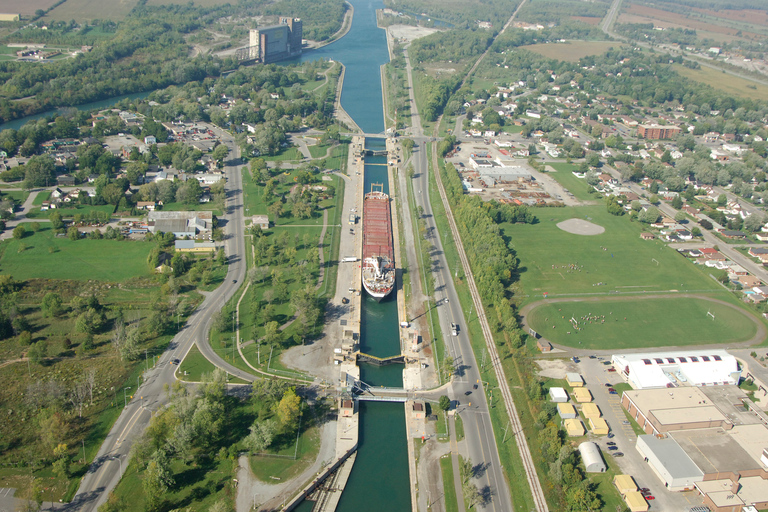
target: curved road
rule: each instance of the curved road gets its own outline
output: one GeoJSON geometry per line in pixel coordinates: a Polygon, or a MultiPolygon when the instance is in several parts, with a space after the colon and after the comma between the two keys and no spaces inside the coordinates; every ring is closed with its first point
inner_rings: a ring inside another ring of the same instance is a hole
{"type": "Polygon", "coordinates": [[[189,318],[180,332],[175,336],[157,364],[144,375],[144,380],[139,387],[131,385],[124,390],[116,390],[117,395],[123,392],[126,402],[129,396],[133,396],[115,423],[82,481],[75,498],[65,509],[81,512],[95,512],[100,505],[106,501],[109,493],[118,483],[123,470],[127,467],[129,451],[133,443],[143,432],[150,420],[153,413],[165,406],[168,400],[164,388],[176,381],[175,371],[178,367],[169,363],[175,358],[182,359],[195,343],[209,361],[233,375],[247,381],[254,381],[254,376],[235,367],[225,361],[214,352],[207,341],[207,336],[213,316],[235,293],[244,279],[246,273],[242,190],[239,151],[233,137],[218,128],[214,128],[221,141],[229,147],[232,159],[226,163],[225,171],[227,176],[227,213],[220,219],[226,233],[225,246],[229,263],[227,276],[224,283],[208,295],[202,303],[189,318]]]}

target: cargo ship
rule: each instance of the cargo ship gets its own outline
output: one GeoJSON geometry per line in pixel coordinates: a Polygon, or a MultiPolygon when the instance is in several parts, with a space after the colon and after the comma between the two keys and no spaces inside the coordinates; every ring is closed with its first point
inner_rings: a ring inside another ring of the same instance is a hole
{"type": "Polygon", "coordinates": [[[395,281],[395,266],[390,201],[389,196],[380,190],[373,190],[376,185],[372,185],[372,191],[366,194],[364,198],[362,222],[363,221],[362,278],[364,288],[375,300],[380,301],[390,294],[394,287],[395,281]]]}

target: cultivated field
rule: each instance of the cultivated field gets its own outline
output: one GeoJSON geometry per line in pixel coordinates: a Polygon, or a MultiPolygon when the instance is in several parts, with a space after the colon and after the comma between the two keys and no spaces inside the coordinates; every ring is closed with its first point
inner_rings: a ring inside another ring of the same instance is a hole
{"type": "Polygon", "coordinates": [[[674,65],[677,72],[685,77],[705,84],[717,89],[724,91],[728,94],[745,98],[753,98],[759,100],[768,100],[768,86],[752,82],[752,81],[726,74],[721,71],[705,67],[695,70],[679,65],[674,65]]]}
{"type": "Polygon", "coordinates": [[[19,13],[22,17],[26,16],[30,16],[34,14],[36,10],[41,9],[46,10],[52,6],[57,0],[29,0],[24,2],[17,0],[7,0],[0,3],[0,12],[5,13],[19,13]]]}
{"type": "Polygon", "coordinates": [[[643,5],[630,4],[623,10],[616,23],[653,23],[655,27],[672,28],[686,28],[696,30],[699,37],[704,38],[708,37],[723,41],[727,41],[741,37],[748,38],[762,37],[758,32],[762,32],[759,27],[750,23],[743,24],[713,16],[706,16],[702,13],[697,13],[697,18],[643,5]],[[740,30],[741,34],[736,36],[740,30]]]}
{"type": "Polygon", "coordinates": [[[642,240],[639,235],[643,230],[642,224],[608,214],[604,205],[573,208],[541,208],[534,211],[540,223],[534,224],[502,224],[503,235],[508,237],[522,264],[520,282],[526,297],[523,302],[529,303],[541,299],[546,292],[551,299],[558,296],[603,295],[607,298],[618,292],[623,294],[677,291],[722,291],[721,287],[677,253],[660,242],[642,240]],[[593,236],[584,236],[567,233],[555,225],[570,218],[580,218],[604,227],[605,233],[593,236]]]}
{"type": "Polygon", "coordinates": [[[97,19],[106,20],[106,19],[115,21],[124,19],[127,15],[137,4],[139,0],[112,0],[108,2],[101,0],[68,0],[48,13],[47,18],[58,20],[68,21],[73,19],[77,21],[92,20],[97,19]]]}
{"type": "Polygon", "coordinates": [[[621,43],[606,41],[570,41],[563,43],[545,43],[523,46],[521,48],[540,54],[548,58],[571,62],[576,62],[583,57],[605,53],[609,48],[621,46],[621,43]]]}
{"type": "MultiPolygon", "coordinates": [[[[154,6],[161,5],[178,4],[182,4],[186,5],[190,3],[190,0],[148,0],[146,5],[154,6]]],[[[221,0],[192,0],[192,2],[195,6],[210,7],[224,4],[225,2],[221,0]]]]}
{"type": "Polygon", "coordinates": [[[642,347],[695,345],[708,343],[741,342],[751,339],[757,332],[757,324],[736,306],[702,299],[686,297],[660,298],[624,298],[614,297],[609,301],[552,302],[535,307],[527,316],[527,323],[545,338],[555,343],[587,349],[621,349],[642,347]],[[714,321],[708,312],[715,316],[714,321]]]}
{"type": "Polygon", "coordinates": [[[73,241],[65,237],[56,237],[48,226],[43,226],[38,233],[28,232],[22,240],[11,239],[0,244],[0,272],[11,275],[19,281],[34,278],[55,279],[96,280],[114,282],[122,281],[129,278],[149,274],[147,257],[154,244],[142,242],[84,239],[73,241]],[[26,248],[20,250],[22,245],[26,248]]]}

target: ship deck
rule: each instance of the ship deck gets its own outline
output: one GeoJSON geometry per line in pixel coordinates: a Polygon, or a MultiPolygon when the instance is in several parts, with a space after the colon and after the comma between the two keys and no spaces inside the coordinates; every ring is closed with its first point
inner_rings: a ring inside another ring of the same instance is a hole
{"type": "Polygon", "coordinates": [[[362,253],[363,259],[370,257],[381,257],[387,259],[389,265],[394,265],[394,255],[390,205],[390,201],[388,196],[384,194],[366,194],[363,211],[363,244],[362,253]]]}

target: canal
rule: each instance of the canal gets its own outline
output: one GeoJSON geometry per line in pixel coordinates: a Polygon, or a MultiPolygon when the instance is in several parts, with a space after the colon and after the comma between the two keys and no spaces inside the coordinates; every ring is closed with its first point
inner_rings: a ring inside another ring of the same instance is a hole
{"type": "MultiPolygon", "coordinates": [[[[359,444],[357,457],[337,510],[341,512],[410,510],[411,506],[404,404],[380,402],[359,402],[359,444]]],[[[342,106],[365,133],[381,133],[385,130],[384,121],[380,67],[389,60],[385,31],[377,27],[375,10],[385,8],[381,1],[349,0],[354,7],[354,18],[349,33],[340,40],[320,49],[305,53],[300,60],[331,59],[344,63],[345,73],[341,99],[342,106]]],[[[361,316],[360,351],[384,358],[401,353],[398,322],[397,300],[394,292],[379,304],[369,296],[364,297],[361,316]]],[[[401,387],[403,366],[399,365],[376,367],[363,364],[361,368],[361,380],[372,386],[401,387]]],[[[389,193],[386,156],[368,156],[365,163],[364,176],[364,191],[369,193],[372,184],[382,184],[384,193],[389,193]]],[[[366,138],[366,149],[386,149],[385,139],[381,138],[366,138]]],[[[311,503],[305,502],[296,510],[311,511],[311,503]]]]}

